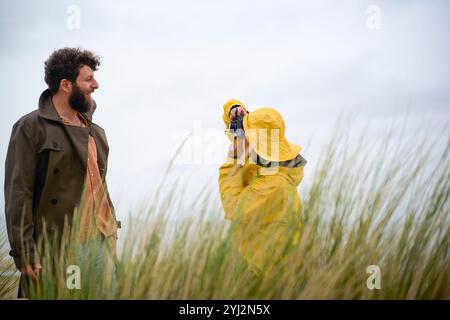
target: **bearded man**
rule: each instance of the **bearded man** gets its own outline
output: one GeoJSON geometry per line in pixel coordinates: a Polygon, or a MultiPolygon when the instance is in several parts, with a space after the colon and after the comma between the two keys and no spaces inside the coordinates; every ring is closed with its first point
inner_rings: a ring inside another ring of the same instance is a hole
{"type": "MultiPolygon", "coordinates": [[[[83,255],[86,251],[85,244],[95,242],[98,246],[96,256],[91,258],[97,263],[100,257],[114,257],[117,234],[117,229],[120,225],[116,218],[105,180],[109,149],[104,129],[92,122],[92,116],[96,108],[96,104],[90,95],[100,87],[93,74],[101,63],[99,57],[89,51],[78,48],[63,48],[53,52],[45,63],[45,81],[48,87],[39,98],[38,109],[22,117],[14,124],[8,148],[5,166],[5,211],[8,235],[11,247],[10,255],[14,258],[15,265],[21,272],[19,291],[19,297],[30,297],[30,284],[34,284],[38,287],[40,277],[47,265],[41,262],[43,255],[41,245],[44,239],[54,239],[63,234],[63,230],[73,225],[75,216],[78,227],[77,240],[82,246],[79,251],[78,261],[83,261],[83,255]]],[[[50,254],[58,254],[52,250],[50,254]]]]}

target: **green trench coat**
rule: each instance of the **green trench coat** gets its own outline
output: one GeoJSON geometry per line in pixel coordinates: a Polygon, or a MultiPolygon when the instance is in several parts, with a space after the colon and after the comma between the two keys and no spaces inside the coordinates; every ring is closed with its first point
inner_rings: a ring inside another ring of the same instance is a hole
{"type": "MultiPolygon", "coordinates": [[[[39,254],[35,251],[43,237],[45,221],[45,228],[48,233],[62,233],[64,227],[65,219],[71,225],[74,213],[81,199],[87,168],[88,139],[89,133],[94,139],[97,147],[98,165],[102,177],[105,190],[107,190],[105,178],[107,171],[107,165],[109,148],[104,130],[92,122],[92,115],[96,108],[95,103],[91,110],[83,115],[88,123],[88,127],[84,128],[64,125],[52,103],[50,90],[45,90],[40,96],[38,109],[24,116],[16,122],[13,127],[6,158],[4,191],[5,197],[5,211],[8,235],[11,247],[10,253],[17,267],[40,262],[39,254]]],[[[111,201],[108,193],[108,201],[113,209],[111,201]]]]}

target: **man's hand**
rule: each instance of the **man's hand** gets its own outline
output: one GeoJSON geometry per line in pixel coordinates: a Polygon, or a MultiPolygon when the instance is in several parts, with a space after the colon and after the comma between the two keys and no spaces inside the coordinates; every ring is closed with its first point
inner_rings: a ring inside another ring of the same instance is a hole
{"type": "Polygon", "coordinates": [[[21,273],[30,277],[34,280],[36,281],[39,279],[40,269],[42,268],[40,264],[35,264],[31,265],[27,265],[23,267],[20,269],[21,273]]]}
{"type": "Polygon", "coordinates": [[[234,121],[237,116],[243,116],[248,113],[243,107],[239,106],[240,107],[236,107],[230,111],[230,115],[229,113],[230,119],[232,121],[234,121]]]}

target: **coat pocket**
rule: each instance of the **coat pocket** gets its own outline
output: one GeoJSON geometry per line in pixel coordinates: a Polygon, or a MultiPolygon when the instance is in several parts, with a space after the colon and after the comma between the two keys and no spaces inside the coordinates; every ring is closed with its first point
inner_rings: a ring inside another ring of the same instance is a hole
{"type": "Polygon", "coordinates": [[[55,175],[61,174],[62,170],[70,165],[68,159],[70,159],[70,154],[67,154],[67,150],[63,149],[60,143],[53,139],[49,139],[41,146],[38,152],[38,158],[42,160],[42,170],[47,172],[47,169],[51,171],[48,172],[55,175]]]}
{"type": "MultiPolygon", "coordinates": [[[[51,155],[55,154],[59,155],[61,150],[59,144],[55,141],[48,141],[42,145],[38,152],[37,159],[37,165],[36,170],[37,174],[35,184],[35,191],[38,192],[39,197],[41,192],[46,180],[50,162],[54,157],[51,155]]],[[[59,172],[59,169],[56,170],[59,172]]]]}
{"type": "Polygon", "coordinates": [[[43,144],[38,152],[39,153],[45,152],[46,150],[53,151],[58,151],[58,153],[61,149],[60,146],[58,142],[53,140],[48,140],[50,141],[47,141],[43,144]]]}

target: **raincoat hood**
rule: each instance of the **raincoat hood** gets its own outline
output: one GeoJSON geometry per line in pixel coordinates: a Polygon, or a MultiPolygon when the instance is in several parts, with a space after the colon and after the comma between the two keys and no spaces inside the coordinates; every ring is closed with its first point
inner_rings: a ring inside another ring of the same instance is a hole
{"type": "Polygon", "coordinates": [[[258,155],[264,159],[270,161],[282,162],[294,159],[298,155],[301,150],[301,147],[288,141],[285,136],[285,123],[280,113],[275,108],[260,108],[246,115],[243,120],[244,131],[249,143],[258,155]]]}

